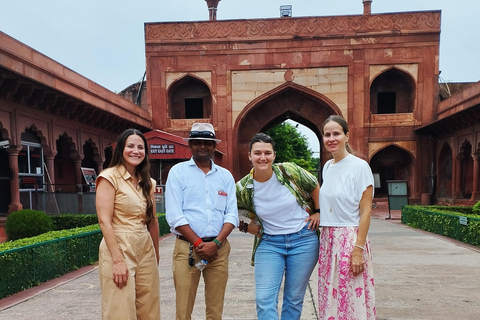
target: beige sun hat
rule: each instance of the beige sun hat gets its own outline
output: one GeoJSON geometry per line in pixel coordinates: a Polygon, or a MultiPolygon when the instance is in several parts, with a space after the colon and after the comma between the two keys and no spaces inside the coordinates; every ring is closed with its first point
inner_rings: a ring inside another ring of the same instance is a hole
{"type": "Polygon", "coordinates": [[[195,140],[209,140],[214,141],[218,143],[222,141],[220,139],[216,139],[214,128],[211,123],[194,123],[192,126],[190,133],[188,138],[182,138],[186,141],[195,140]]]}

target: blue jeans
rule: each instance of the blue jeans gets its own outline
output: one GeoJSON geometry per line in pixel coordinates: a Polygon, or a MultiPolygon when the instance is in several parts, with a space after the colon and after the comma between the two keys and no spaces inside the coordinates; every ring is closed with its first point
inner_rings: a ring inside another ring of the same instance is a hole
{"type": "Polygon", "coordinates": [[[259,320],[270,320],[279,319],[277,310],[278,298],[283,276],[285,273],[285,278],[281,319],[286,320],[291,320],[300,319],[303,305],[303,300],[310,276],[318,260],[319,248],[319,240],[315,231],[307,229],[308,223],[303,229],[295,233],[283,235],[270,235],[264,234],[261,242],[255,253],[255,274],[256,302],[257,316],[259,320]]]}

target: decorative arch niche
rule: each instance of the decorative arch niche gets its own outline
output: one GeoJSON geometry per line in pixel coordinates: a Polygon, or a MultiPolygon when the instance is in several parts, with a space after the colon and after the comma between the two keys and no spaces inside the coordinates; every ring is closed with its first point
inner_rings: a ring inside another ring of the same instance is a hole
{"type": "Polygon", "coordinates": [[[375,198],[382,198],[388,196],[388,191],[387,180],[407,180],[408,188],[410,191],[413,181],[413,159],[411,154],[405,150],[395,145],[390,145],[378,151],[370,160],[370,165],[374,174],[379,174],[380,182],[380,187],[375,189],[375,198]]]}
{"type": "Polygon", "coordinates": [[[54,159],[55,175],[55,191],[60,192],[76,192],[75,179],[75,159],[80,157],[72,138],[68,134],[64,133],[65,134],[60,135],[56,142],[57,153],[54,159]]]}
{"type": "Polygon", "coordinates": [[[7,130],[3,128],[1,121],[0,124],[0,194],[2,195],[0,198],[0,215],[7,215],[8,209],[11,199],[11,194],[10,181],[12,178],[13,174],[10,166],[10,162],[8,153],[9,143],[10,143],[7,130]]]}
{"type": "Polygon", "coordinates": [[[462,144],[460,148],[460,152],[458,156],[461,160],[460,167],[460,195],[465,199],[470,199],[472,195],[473,191],[473,167],[472,148],[472,144],[466,139],[462,144]]]}
{"type": "Polygon", "coordinates": [[[445,142],[440,152],[439,157],[438,167],[437,192],[437,198],[445,198],[453,196],[453,183],[452,179],[453,175],[453,154],[452,149],[449,144],[445,142]]]}
{"type": "Polygon", "coordinates": [[[188,75],[173,83],[168,90],[168,105],[169,117],[172,119],[187,119],[210,118],[212,111],[212,100],[210,88],[204,82],[199,79],[189,75],[188,75]]]}
{"type": "Polygon", "coordinates": [[[415,80],[408,73],[396,68],[391,68],[378,75],[372,82],[370,89],[370,110],[372,114],[412,113],[414,109],[416,87],[415,80]]]}
{"type": "MultiPolygon", "coordinates": [[[[251,168],[248,158],[249,143],[254,134],[265,131],[274,126],[288,119],[291,119],[306,126],[314,132],[321,142],[321,135],[319,129],[326,118],[333,114],[341,114],[340,110],[331,100],[315,91],[299,85],[289,82],[265,94],[251,102],[239,115],[236,121],[234,129],[236,148],[238,156],[234,160],[234,172],[235,178],[240,178],[246,174],[251,168]]],[[[320,153],[320,163],[324,162],[320,153]]]]}

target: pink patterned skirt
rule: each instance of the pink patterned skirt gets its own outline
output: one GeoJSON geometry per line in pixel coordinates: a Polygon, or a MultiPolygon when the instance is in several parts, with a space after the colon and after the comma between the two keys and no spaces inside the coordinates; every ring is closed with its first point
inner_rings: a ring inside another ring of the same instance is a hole
{"type": "Polygon", "coordinates": [[[364,256],[365,264],[363,273],[355,277],[350,270],[350,264],[351,256],[357,237],[358,227],[322,227],[320,242],[318,284],[319,312],[320,319],[325,320],[367,320],[376,319],[375,298],[373,268],[370,244],[368,238],[365,245],[364,256]]]}

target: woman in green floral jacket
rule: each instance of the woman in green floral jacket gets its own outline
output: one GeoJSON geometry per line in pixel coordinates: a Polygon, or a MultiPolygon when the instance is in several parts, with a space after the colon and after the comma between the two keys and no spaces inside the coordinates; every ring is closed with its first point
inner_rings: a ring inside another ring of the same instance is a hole
{"type": "Polygon", "coordinates": [[[240,231],[251,233],[255,235],[253,258],[255,270],[256,302],[257,314],[258,319],[279,319],[277,309],[278,297],[283,276],[285,276],[282,310],[280,319],[289,320],[300,319],[303,303],[303,299],[310,276],[317,262],[319,245],[317,231],[319,224],[319,187],[317,179],[307,171],[293,163],[274,164],[275,154],[275,145],[273,139],[264,133],[259,133],[254,136],[250,143],[249,158],[253,166],[253,170],[236,184],[237,202],[239,208],[247,211],[246,216],[251,219],[251,223],[240,222],[240,231]]]}

